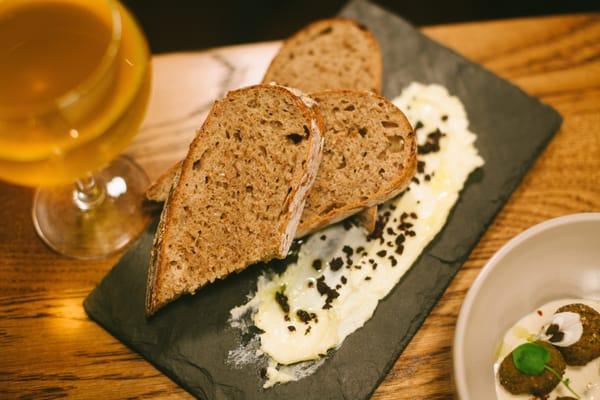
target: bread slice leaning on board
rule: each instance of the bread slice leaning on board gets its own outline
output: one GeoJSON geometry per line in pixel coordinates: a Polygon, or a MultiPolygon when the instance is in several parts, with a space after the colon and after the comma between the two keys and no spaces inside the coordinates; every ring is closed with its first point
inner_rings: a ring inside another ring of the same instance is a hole
{"type": "Polygon", "coordinates": [[[146,292],[146,314],[151,315],[167,303],[186,293],[192,293],[204,285],[260,261],[285,257],[294,237],[308,193],[316,177],[321,157],[323,123],[317,107],[283,87],[271,85],[259,85],[229,92],[225,98],[215,103],[193,142],[176,175],[163,209],[152,249],[146,292]]]}
{"type": "Polygon", "coordinates": [[[322,159],[315,183],[310,191],[296,236],[300,237],[360,212],[366,208],[380,204],[394,197],[407,187],[415,173],[417,160],[416,136],[412,127],[403,113],[391,102],[383,97],[370,92],[360,92],[348,90],[330,90],[310,95],[319,105],[324,121],[325,129],[323,135],[325,142],[322,159]]]}
{"type": "MultiPolygon", "coordinates": [[[[272,61],[263,79],[263,83],[274,81],[297,88],[305,92],[333,89],[353,89],[380,92],[382,77],[382,56],[376,39],[367,28],[350,19],[334,18],[315,22],[304,28],[285,41],[282,47],[272,61]]],[[[161,202],[166,199],[179,164],[176,164],[154,182],[147,190],[146,196],[149,200],[161,202]]],[[[368,231],[373,231],[378,212],[374,205],[360,213],[358,220],[368,231]]]]}

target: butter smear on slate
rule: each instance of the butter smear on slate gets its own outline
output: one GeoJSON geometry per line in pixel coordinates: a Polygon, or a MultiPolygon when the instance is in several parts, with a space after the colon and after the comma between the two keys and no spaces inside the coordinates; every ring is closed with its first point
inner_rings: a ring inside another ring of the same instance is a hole
{"type": "Polygon", "coordinates": [[[412,83],[393,101],[406,115],[417,132],[418,160],[417,173],[406,191],[379,208],[378,221],[376,231],[367,237],[363,229],[347,221],[322,230],[305,239],[299,250],[297,260],[289,265],[282,274],[265,274],[259,278],[256,291],[245,304],[231,310],[230,324],[248,334],[251,328],[257,334],[256,338],[229,352],[228,364],[238,367],[251,363],[261,367],[261,376],[265,379],[264,388],[300,379],[313,373],[324,361],[330,351],[340,347],[346,337],[364,325],[372,316],[379,302],[391,291],[429,243],[443,227],[469,175],[484,163],[474,145],[477,136],[469,131],[467,115],[458,97],[450,96],[443,86],[412,83]]]}

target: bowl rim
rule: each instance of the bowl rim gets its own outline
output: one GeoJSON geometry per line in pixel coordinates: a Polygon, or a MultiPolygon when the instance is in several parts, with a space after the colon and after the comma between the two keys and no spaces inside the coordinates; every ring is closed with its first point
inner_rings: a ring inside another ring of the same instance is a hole
{"type": "Polygon", "coordinates": [[[468,400],[467,381],[466,374],[464,368],[465,364],[464,353],[464,332],[466,328],[467,321],[472,309],[473,304],[479,293],[483,284],[499,262],[502,259],[516,247],[522,243],[550,229],[561,226],[586,221],[596,221],[600,222],[600,212],[586,212],[566,215],[548,220],[528,228],[511,239],[502,246],[485,264],[469,289],[460,309],[455,329],[452,352],[453,362],[453,372],[455,387],[459,399],[468,400]]]}

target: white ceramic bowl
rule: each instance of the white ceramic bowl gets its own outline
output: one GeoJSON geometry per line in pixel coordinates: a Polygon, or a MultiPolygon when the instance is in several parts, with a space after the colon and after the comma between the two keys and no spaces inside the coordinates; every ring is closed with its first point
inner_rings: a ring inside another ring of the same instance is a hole
{"type": "Polygon", "coordinates": [[[457,393],[461,400],[496,399],[493,367],[496,349],[508,329],[522,317],[531,312],[544,303],[563,298],[579,298],[600,299],[600,213],[586,213],[566,216],[550,220],[530,228],[508,242],[489,260],[471,287],[461,307],[455,333],[453,353],[454,377],[457,393]]]}

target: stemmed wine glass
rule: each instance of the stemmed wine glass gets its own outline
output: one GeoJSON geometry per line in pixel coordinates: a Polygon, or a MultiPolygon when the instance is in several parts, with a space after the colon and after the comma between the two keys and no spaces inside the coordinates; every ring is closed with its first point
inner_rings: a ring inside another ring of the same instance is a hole
{"type": "Polygon", "coordinates": [[[0,0],[0,179],[17,184],[39,187],[35,193],[32,213],[35,229],[44,242],[59,253],[81,259],[103,258],[121,249],[144,230],[149,218],[141,206],[148,179],[143,170],[129,158],[118,156],[135,135],[143,119],[150,92],[151,72],[149,51],[143,33],[128,11],[117,0],[0,0]]]}

